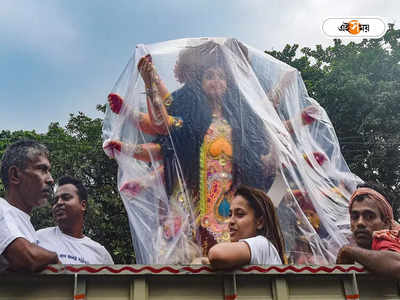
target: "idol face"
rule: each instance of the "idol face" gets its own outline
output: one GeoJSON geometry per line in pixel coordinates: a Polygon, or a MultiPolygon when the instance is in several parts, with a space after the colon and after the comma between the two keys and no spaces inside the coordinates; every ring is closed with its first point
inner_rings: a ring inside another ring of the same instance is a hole
{"type": "Polygon", "coordinates": [[[205,94],[211,99],[216,101],[220,101],[224,95],[227,89],[226,75],[222,69],[217,67],[212,67],[205,70],[202,77],[202,88],[205,94]]]}

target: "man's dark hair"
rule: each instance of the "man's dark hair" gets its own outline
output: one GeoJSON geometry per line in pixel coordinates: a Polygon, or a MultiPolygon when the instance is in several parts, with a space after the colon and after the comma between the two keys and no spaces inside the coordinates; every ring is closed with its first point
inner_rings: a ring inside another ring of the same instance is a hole
{"type": "Polygon", "coordinates": [[[15,142],[7,147],[2,157],[1,164],[1,179],[6,190],[8,190],[9,186],[9,181],[8,172],[11,166],[15,166],[22,170],[26,168],[28,163],[35,159],[37,156],[42,155],[48,158],[49,154],[48,149],[43,145],[38,142],[33,140],[24,139],[15,142]]]}
{"type": "MultiPolygon", "coordinates": [[[[375,182],[366,182],[357,185],[357,188],[369,188],[374,190],[382,195],[388,202],[392,207],[393,209],[394,219],[398,220],[398,214],[397,210],[398,204],[396,203],[395,202],[393,193],[382,185],[375,182]]],[[[360,201],[362,199],[363,200],[368,195],[363,195],[359,197],[360,201]]],[[[354,200],[357,201],[357,200],[358,199],[354,200]]]]}
{"type": "Polygon", "coordinates": [[[88,193],[87,190],[83,184],[81,180],[68,176],[62,176],[58,181],[58,186],[67,185],[65,184],[70,184],[74,185],[77,189],[79,198],[81,202],[84,200],[87,202],[88,197],[88,193]]]}

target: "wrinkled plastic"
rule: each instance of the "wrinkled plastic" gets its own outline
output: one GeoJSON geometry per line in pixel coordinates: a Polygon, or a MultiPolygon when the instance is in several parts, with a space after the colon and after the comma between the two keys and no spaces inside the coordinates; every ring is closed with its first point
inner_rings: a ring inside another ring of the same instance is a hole
{"type": "Polygon", "coordinates": [[[103,128],[104,148],[106,153],[117,160],[119,166],[118,185],[129,218],[137,263],[145,264],[178,263],[190,263],[194,257],[205,255],[213,243],[229,241],[227,222],[232,191],[240,183],[266,190],[277,210],[281,228],[285,239],[286,254],[289,263],[327,264],[334,263],[339,248],[347,242],[350,235],[347,207],[349,197],[360,179],[350,172],[341,154],[339,144],[332,125],[324,109],[308,95],[300,74],[297,70],[262,52],[233,39],[217,38],[198,38],[171,41],[148,45],[139,45],[113,89],[113,110],[108,106],[103,128]],[[147,88],[137,66],[146,62],[152,82],[151,88],[147,88]],[[158,84],[163,84],[168,93],[160,88],[158,84]]]}

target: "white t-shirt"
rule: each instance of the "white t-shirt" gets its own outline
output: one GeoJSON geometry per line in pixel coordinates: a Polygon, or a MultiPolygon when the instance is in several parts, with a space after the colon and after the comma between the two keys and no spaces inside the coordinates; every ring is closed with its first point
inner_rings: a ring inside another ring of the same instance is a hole
{"type": "Polygon", "coordinates": [[[263,236],[259,235],[258,236],[246,239],[240,240],[247,243],[250,249],[251,258],[249,264],[265,264],[278,265],[282,264],[279,254],[274,245],[267,239],[263,236]]]}
{"type": "Polygon", "coordinates": [[[30,215],[15,207],[10,204],[4,199],[0,197],[0,272],[6,269],[8,265],[7,261],[3,255],[3,253],[9,244],[13,242],[17,238],[24,238],[30,242],[37,244],[38,240],[35,230],[30,220],[30,215]]]}
{"type": "Polygon", "coordinates": [[[111,256],[103,246],[89,238],[90,237],[76,238],[62,233],[59,227],[49,227],[37,231],[37,235],[39,240],[39,245],[44,248],[57,253],[60,261],[64,264],[114,264],[111,256]]]}

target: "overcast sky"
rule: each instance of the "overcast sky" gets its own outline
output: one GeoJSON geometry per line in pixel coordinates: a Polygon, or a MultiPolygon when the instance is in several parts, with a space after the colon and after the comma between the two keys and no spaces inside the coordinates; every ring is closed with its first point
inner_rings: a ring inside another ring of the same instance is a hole
{"type": "Polygon", "coordinates": [[[104,103],[109,92],[131,56],[136,44],[145,44],[187,37],[234,37],[261,50],[280,50],[288,43],[311,47],[320,44],[327,46],[333,43],[321,32],[322,21],[329,17],[366,16],[378,16],[389,22],[394,22],[397,29],[400,21],[400,0],[394,0],[339,0],[284,0],[278,1],[262,0],[100,0],[0,0],[0,102],[1,106],[0,130],[34,130],[45,133],[50,122],[58,122],[65,125],[70,113],[84,112],[91,117],[102,116],[95,110],[96,104],[104,103]]]}

